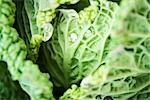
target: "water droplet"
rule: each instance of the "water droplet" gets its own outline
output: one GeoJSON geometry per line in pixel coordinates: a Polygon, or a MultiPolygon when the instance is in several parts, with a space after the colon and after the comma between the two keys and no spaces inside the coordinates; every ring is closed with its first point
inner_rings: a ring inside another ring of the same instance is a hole
{"type": "Polygon", "coordinates": [[[71,42],[75,42],[78,38],[77,34],[73,33],[70,35],[70,38],[71,42]]]}

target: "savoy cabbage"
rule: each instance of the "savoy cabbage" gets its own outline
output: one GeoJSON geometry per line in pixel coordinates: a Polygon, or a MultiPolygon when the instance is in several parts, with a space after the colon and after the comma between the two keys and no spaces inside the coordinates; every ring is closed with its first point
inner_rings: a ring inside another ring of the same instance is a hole
{"type": "MultiPolygon", "coordinates": [[[[78,83],[82,78],[88,74],[93,70],[100,66],[103,62],[104,57],[107,50],[105,50],[105,46],[107,43],[107,39],[109,38],[114,19],[115,11],[116,8],[117,10],[117,5],[114,3],[103,1],[103,0],[99,2],[97,1],[90,0],[90,5],[79,12],[78,13],[74,10],[72,9],[68,10],[62,9],[58,9],[58,17],[54,19],[54,27],[55,27],[53,35],[50,41],[47,42],[44,46],[45,51],[44,51],[46,58],[47,56],[52,57],[48,59],[51,59],[55,61],[55,67],[54,64],[48,64],[48,69],[51,74],[52,77],[54,77],[54,83],[59,86],[69,87],[70,84],[74,83],[78,83]],[[56,69],[60,70],[60,74],[58,73],[53,73],[56,69]],[[62,71],[63,75],[60,75],[62,71]]],[[[52,62],[46,62],[49,63],[54,63],[52,62]]]]}
{"type": "Polygon", "coordinates": [[[150,100],[150,0],[0,0],[0,100],[56,100],[122,100],[150,100]]]}
{"type": "Polygon", "coordinates": [[[108,47],[109,48],[109,52],[107,56],[105,57],[104,64],[100,66],[93,72],[83,79],[79,88],[75,85],[73,85],[71,89],[67,90],[67,91],[61,98],[61,100],[98,100],[149,100],[150,98],[150,46],[149,19],[148,15],[150,10],[149,8],[150,6],[149,2],[142,0],[132,0],[130,1],[126,0],[122,0],[120,4],[120,7],[116,16],[114,25],[111,32],[111,41],[108,47]]]}

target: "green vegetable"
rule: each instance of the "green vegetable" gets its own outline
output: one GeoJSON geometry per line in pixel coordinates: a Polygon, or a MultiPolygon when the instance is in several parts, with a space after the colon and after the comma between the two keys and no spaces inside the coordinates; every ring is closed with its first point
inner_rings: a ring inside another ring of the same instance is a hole
{"type": "Polygon", "coordinates": [[[26,32],[29,32],[27,33],[26,33],[27,35],[28,36],[27,39],[29,40],[28,49],[28,54],[27,58],[30,59],[35,62],[38,56],[38,52],[40,45],[41,41],[42,43],[43,33],[40,32],[36,24],[36,19],[34,5],[33,6],[34,2],[31,0],[25,0],[24,3],[24,8],[22,14],[23,12],[24,23],[28,20],[24,19],[27,18],[29,19],[29,23],[30,27],[26,27],[26,23],[25,26],[24,24],[25,28],[29,28],[25,30],[31,30],[26,32]],[[28,35],[29,33],[30,32],[31,32],[31,35],[28,35]]]}
{"type": "Polygon", "coordinates": [[[25,60],[26,54],[26,47],[23,41],[19,38],[17,33],[15,29],[5,25],[6,26],[4,26],[0,24],[0,60],[5,61],[7,64],[13,80],[18,80],[22,88],[30,95],[32,100],[44,99],[48,99],[53,98],[51,93],[52,89],[52,83],[48,80],[49,76],[46,74],[41,73],[39,69],[38,70],[38,66],[34,64],[30,61],[25,60]]]}
{"type": "Polygon", "coordinates": [[[21,34],[20,34],[26,42],[28,51],[27,59],[29,59],[35,62],[36,62],[37,58],[38,58],[38,54],[41,42],[44,41],[44,42],[48,41],[51,37],[53,33],[53,27],[51,23],[52,19],[56,16],[55,12],[56,8],[58,8],[60,4],[65,4],[65,3],[69,4],[73,4],[79,1],[80,0],[24,0],[24,4],[22,3],[18,0],[15,1],[18,3],[18,9],[21,9],[17,11],[18,16],[17,17],[18,21],[17,21],[20,25],[18,26],[20,31],[21,31],[21,34]],[[22,19],[22,22],[19,20],[22,19]],[[21,24],[24,23],[24,25],[21,24]],[[23,28],[24,26],[24,30],[23,28]]]}
{"type": "Polygon", "coordinates": [[[6,61],[8,65],[8,70],[9,68],[11,75],[12,73],[12,78],[15,80],[19,78],[21,73],[18,68],[21,67],[22,67],[22,63],[19,62],[23,61],[26,57],[26,47],[24,43],[19,37],[15,29],[5,25],[5,26],[2,24],[0,24],[0,59],[6,61]]]}
{"type": "MultiPolygon", "coordinates": [[[[8,66],[8,69],[10,73],[13,80],[18,80],[23,90],[27,92],[32,100],[41,100],[54,99],[52,95],[52,84],[49,80],[49,75],[47,74],[41,73],[37,65],[32,63],[32,62],[24,59],[26,59],[27,49],[26,51],[26,46],[21,38],[19,38],[17,31],[13,28],[9,26],[2,23],[0,23],[0,60],[6,62],[8,66]]],[[[9,20],[9,17],[8,19],[5,20],[9,20]]],[[[4,3],[6,2],[1,2],[4,3]]]]}
{"type": "MultiPolygon", "coordinates": [[[[113,54],[107,58],[106,64],[101,66],[94,72],[83,79],[79,88],[73,84],[72,89],[67,90],[67,91],[61,98],[61,100],[85,100],[83,99],[90,100],[98,100],[96,99],[103,100],[107,99],[118,100],[147,100],[149,99],[150,89],[150,79],[149,81],[150,75],[150,68],[149,66],[150,58],[145,58],[145,56],[142,57],[144,58],[140,58],[141,62],[142,65],[138,65],[135,59],[137,54],[132,53],[134,52],[127,51],[122,49],[122,50],[115,55],[113,54]]],[[[149,55],[150,53],[147,55],[150,57],[149,55]]]]}
{"type": "Polygon", "coordinates": [[[13,0],[0,0],[0,9],[1,7],[0,12],[0,23],[2,23],[8,25],[12,25],[14,23],[15,11],[16,11],[15,4],[11,1],[13,0]]]}
{"type": "Polygon", "coordinates": [[[63,9],[59,9],[59,15],[54,21],[54,32],[51,41],[48,42],[44,48],[48,50],[45,50],[44,54],[51,57],[56,63],[55,65],[53,61],[51,65],[50,63],[52,62],[47,62],[48,66],[48,69],[54,79],[55,84],[59,86],[62,86],[66,88],[70,86],[70,84],[74,83],[78,83],[79,81],[93,70],[100,66],[103,62],[103,55],[106,42],[110,34],[110,31],[113,23],[115,11],[114,10],[117,6],[116,4],[104,1],[99,1],[101,2],[90,0],[90,5],[83,10],[82,10],[78,13],[74,10],[73,9],[67,10],[63,9]],[[62,71],[63,75],[56,73],[52,73],[56,70],[60,70],[60,74],[62,71]]]}
{"type": "Polygon", "coordinates": [[[150,23],[148,21],[147,14],[150,6],[147,1],[139,0],[134,0],[130,1],[126,0],[122,0],[120,4],[120,7],[117,14],[116,19],[114,22],[113,30],[111,32],[111,41],[107,47],[109,51],[104,60],[104,64],[100,66],[94,71],[82,80],[82,81],[79,88],[75,85],[73,85],[71,89],[68,89],[60,99],[63,100],[105,100],[109,99],[114,100],[149,100],[150,98],[150,48],[149,50],[150,44],[150,36],[149,27],[150,23]],[[143,10],[147,8],[147,11],[143,10]]]}
{"type": "Polygon", "coordinates": [[[0,100],[19,100],[23,99],[28,100],[84,100],[150,100],[150,0],[22,0],[0,0],[0,100]]]}
{"type": "Polygon", "coordinates": [[[12,100],[21,100],[23,97],[25,100],[29,100],[29,98],[23,91],[19,85],[18,82],[14,82],[11,78],[11,76],[7,69],[7,67],[6,63],[2,62],[0,62],[0,99],[3,100],[9,100],[7,99],[12,100]]]}

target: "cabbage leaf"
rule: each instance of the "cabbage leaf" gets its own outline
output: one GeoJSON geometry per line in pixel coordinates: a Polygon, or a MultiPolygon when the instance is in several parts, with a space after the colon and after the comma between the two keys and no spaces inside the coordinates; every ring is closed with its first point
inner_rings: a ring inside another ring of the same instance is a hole
{"type": "Polygon", "coordinates": [[[59,85],[57,86],[62,86],[66,88],[71,84],[73,83],[77,83],[85,76],[98,67],[103,63],[104,56],[105,47],[107,43],[106,42],[110,35],[111,28],[113,24],[114,17],[117,6],[115,3],[107,2],[103,0],[97,1],[90,0],[90,5],[82,10],[78,13],[75,10],[71,9],[58,9],[58,15],[59,16],[54,19],[54,32],[51,40],[46,43],[44,47],[46,52],[44,53],[50,58],[48,59],[52,59],[50,62],[47,62],[48,66],[47,70],[48,69],[52,77],[55,84],[59,85]],[[64,74],[60,75],[53,72],[58,69],[64,74]],[[53,59],[55,61],[55,66],[54,64],[50,64],[53,59]],[[64,84],[59,84],[63,82],[60,81],[64,81],[64,84]],[[60,79],[64,79],[62,80],[58,80],[60,79]]]}
{"type": "Polygon", "coordinates": [[[108,54],[105,56],[104,63],[82,80],[80,87],[76,86],[77,85],[72,85],[71,89],[68,89],[60,99],[63,100],[118,100],[149,100],[150,98],[150,37],[149,24],[150,26],[149,19],[150,4],[148,1],[144,0],[122,0],[119,6],[120,6],[116,14],[116,16],[111,33],[110,38],[111,41],[108,46],[108,54]]]}

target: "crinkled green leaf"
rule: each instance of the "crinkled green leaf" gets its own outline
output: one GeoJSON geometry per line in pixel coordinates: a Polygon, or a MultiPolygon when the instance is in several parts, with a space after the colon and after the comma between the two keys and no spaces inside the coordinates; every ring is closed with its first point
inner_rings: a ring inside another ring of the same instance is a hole
{"type": "Polygon", "coordinates": [[[130,1],[126,0],[122,0],[120,4],[120,7],[117,13],[117,16],[114,22],[113,32],[112,30],[108,50],[109,50],[107,55],[105,56],[104,63],[94,71],[81,81],[80,87],[78,87],[70,89],[59,99],[66,100],[64,99],[74,100],[74,98],[78,99],[79,100],[88,100],[86,99],[93,100],[105,100],[109,99],[114,100],[148,100],[150,95],[150,48],[149,50],[150,43],[150,39],[149,24],[147,16],[146,16],[149,10],[150,5],[149,4],[146,0],[132,0],[130,1]]]}
{"type": "Polygon", "coordinates": [[[11,76],[7,69],[7,64],[3,62],[0,62],[0,99],[3,100],[9,100],[7,99],[12,100],[21,100],[23,97],[25,100],[29,100],[29,96],[24,92],[23,91],[19,85],[18,82],[14,82],[11,78],[11,76]]]}
{"type": "MultiPolygon", "coordinates": [[[[104,1],[99,1],[101,2],[90,0],[90,5],[83,10],[81,10],[78,14],[75,10],[71,9],[68,10],[62,9],[59,10],[59,15],[54,21],[54,33],[51,40],[47,43],[47,48],[51,54],[51,58],[55,60],[57,64],[58,65],[56,69],[61,69],[64,74],[63,78],[66,83],[68,83],[63,87],[68,87],[69,85],[68,84],[76,83],[78,82],[85,76],[98,67],[103,63],[103,54],[105,46],[106,41],[109,36],[111,28],[113,23],[114,13],[116,12],[113,10],[117,8],[116,4],[111,3],[104,1]]],[[[62,76],[53,75],[51,76],[55,76],[54,79],[56,78],[60,78],[62,76]]],[[[49,70],[49,71],[52,75],[53,72],[51,72],[53,70],[49,70]]],[[[47,67],[53,67],[51,65],[47,67]]],[[[60,86],[64,86],[61,83],[60,86]]],[[[53,68],[48,68],[51,69],[53,68]]]]}
{"type": "Polygon", "coordinates": [[[5,25],[0,24],[0,59],[1,61],[5,61],[7,63],[9,72],[11,73],[11,76],[13,80],[18,80],[21,86],[30,96],[32,100],[38,99],[36,100],[43,99],[45,100],[50,99],[54,99],[52,95],[52,84],[49,80],[49,78],[47,74],[41,73],[37,65],[32,63],[31,61],[27,61],[25,60],[26,56],[26,46],[23,41],[24,40],[20,39],[15,29],[5,25]]]}
{"type": "Polygon", "coordinates": [[[13,0],[0,0],[0,9],[1,7],[0,12],[0,23],[12,26],[14,22],[15,12],[16,11],[15,4],[11,1],[13,0]]]}
{"type": "Polygon", "coordinates": [[[73,4],[78,2],[78,0],[63,0],[65,1],[59,0],[26,0],[22,1],[25,3],[21,3],[23,2],[19,0],[16,0],[17,8],[17,20],[19,31],[21,32],[20,34],[22,38],[23,38],[27,45],[28,50],[28,54],[27,59],[29,59],[35,62],[37,62],[36,61],[38,57],[39,48],[42,41],[46,42],[47,41],[50,39],[53,33],[53,26],[51,23],[52,19],[56,16],[55,12],[56,8],[57,8],[62,4],[73,4]],[[25,24],[22,24],[23,23],[25,24]]]}

